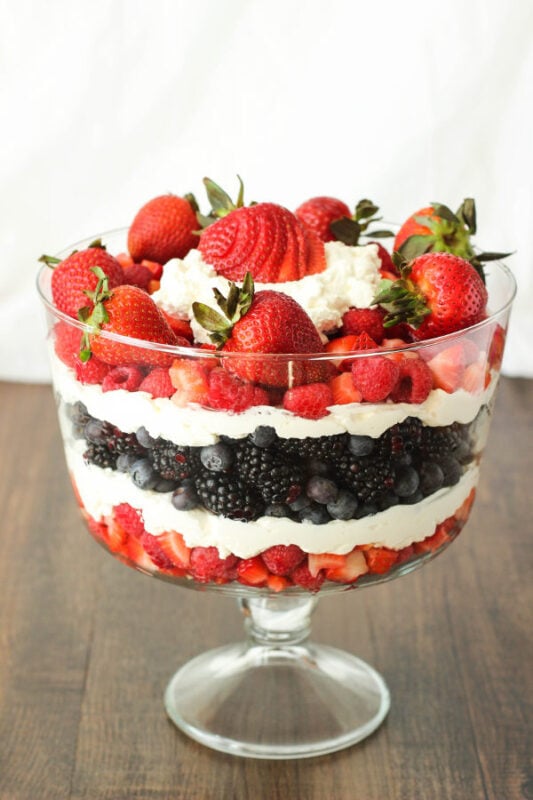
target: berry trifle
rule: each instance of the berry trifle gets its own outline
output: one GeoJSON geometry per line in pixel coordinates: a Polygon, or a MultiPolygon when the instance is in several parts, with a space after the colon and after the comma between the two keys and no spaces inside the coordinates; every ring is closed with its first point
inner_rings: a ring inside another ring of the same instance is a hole
{"type": "Polygon", "coordinates": [[[467,199],[456,213],[437,203],[416,213],[399,229],[391,249],[380,243],[390,232],[376,228],[378,207],[364,199],[353,211],[337,198],[314,197],[293,211],[270,201],[244,205],[242,190],[235,204],[216,184],[205,179],[211,210],[202,215],[193,195],[156,197],[141,208],[128,230],[95,240],[60,258],[45,257],[39,283],[50,321],[50,355],[69,472],[76,496],[92,535],[118,558],[146,573],[199,588],[210,585],[265,594],[300,591],[315,592],[368,585],[411,570],[441,551],[461,531],[473,503],[503,350],[511,290],[505,291],[506,269],[496,262],[483,269],[483,258],[470,243],[476,226],[473,202],[467,199]]]}

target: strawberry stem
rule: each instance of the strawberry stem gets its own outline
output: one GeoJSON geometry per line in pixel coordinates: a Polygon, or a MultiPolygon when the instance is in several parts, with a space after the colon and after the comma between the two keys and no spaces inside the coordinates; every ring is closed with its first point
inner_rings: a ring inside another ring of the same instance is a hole
{"type": "Polygon", "coordinates": [[[220,349],[230,337],[233,327],[248,311],[253,301],[254,293],[254,283],[251,273],[247,271],[241,288],[231,281],[227,298],[217,288],[213,289],[216,302],[222,313],[203,303],[194,302],[192,308],[194,316],[198,323],[209,332],[211,341],[220,349]]]}

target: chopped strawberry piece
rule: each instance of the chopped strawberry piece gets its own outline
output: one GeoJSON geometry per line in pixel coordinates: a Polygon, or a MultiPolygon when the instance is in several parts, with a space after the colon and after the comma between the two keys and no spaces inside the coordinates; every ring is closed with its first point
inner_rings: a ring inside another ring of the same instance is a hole
{"type": "Polygon", "coordinates": [[[477,394],[485,390],[487,374],[484,363],[478,362],[477,363],[473,363],[466,367],[462,379],[461,387],[471,394],[477,394]]]}
{"type": "Polygon", "coordinates": [[[143,522],[141,512],[126,503],[115,505],[113,511],[114,518],[129,535],[134,538],[140,538],[145,531],[143,522]]]}
{"type": "Polygon", "coordinates": [[[172,398],[173,402],[178,406],[183,407],[190,403],[206,403],[209,389],[208,376],[208,372],[203,365],[193,360],[184,358],[174,360],[169,370],[170,379],[176,391],[172,398]]]}
{"type": "Polygon", "coordinates": [[[148,554],[155,565],[160,569],[166,571],[172,570],[175,566],[174,562],[170,559],[168,557],[159,544],[157,537],[145,531],[140,538],[140,542],[145,550],[148,554]]]}
{"type": "Polygon", "coordinates": [[[363,552],[359,550],[354,550],[344,557],[344,564],[326,569],[326,578],[332,581],[344,583],[353,583],[361,576],[365,574],[369,571],[363,552]]]}
{"type": "Polygon", "coordinates": [[[416,357],[414,358],[404,357],[397,361],[399,369],[399,375],[398,380],[390,395],[391,399],[395,402],[414,403],[418,404],[424,402],[429,395],[433,385],[433,377],[431,371],[427,365],[422,359],[416,357]]]}
{"type": "Polygon", "coordinates": [[[161,309],[163,315],[170,328],[176,335],[184,338],[191,342],[193,341],[193,332],[188,320],[176,317],[161,309]]]}
{"type": "Polygon", "coordinates": [[[148,290],[148,286],[153,277],[152,272],[145,266],[139,263],[132,263],[131,265],[123,266],[124,274],[124,284],[136,286],[146,291],[148,290]]]}
{"type": "Polygon", "coordinates": [[[229,373],[223,368],[217,367],[210,372],[208,380],[208,389],[207,404],[213,408],[231,411],[240,412],[252,406],[261,405],[269,405],[269,397],[267,392],[262,388],[243,381],[229,373]]]}
{"type": "Polygon", "coordinates": [[[329,385],[333,395],[333,401],[335,405],[342,404],[361,402],[362,396],[360,392],[354,386],[351,372],[344,372],[335,377],[330,381],[329,385]]]}
{"type": "Polygon", "coordinates": [[[283,407],[287,410],[291,411],[299,416],[310,419],[318,419],[328,414],[328,407],[334,404],[333,394],[331,389],[326,383],[313,383],[294,387],[286,391],[283,400],[283,407]]]}
{"type": "Polygon", "coordinates": [[[117,366],[109,371],[105,376],[102,382],[102,391],[104,392],[122,389],[130,392],[139,389],[144,377],[143,371],[135,366],[117,366]]]}
{"type": "Polygon", "coordinates": [[[386,312],[379,308],[351,308],[343,315],[342,322],[342,332],[346,335],[366,333],[376,344],[380,344],[385,336],[385,330],[383,326],[383,320],[386,312]]]}
{"type": "Polygon", "coordinates": [[[433,383],[435,388],[439,388],[451,394],[461,386],[465,370],[465,356],[462,344],[458,343],[442,350],[427,362],[433,376],[433,383]]]}
{"type": "Polygon", "coordinates": [[[265,565],[272,574],[286,576],[290,574],[292,570],[304,560],[306,554],[296,545],[292,544],[287,546],[283,545],[277,545],[269,548],[260,554],[265,565]]]}
{"type": "Polygon", "coordinates": [[[241,560],[237,567],[237,578],[239,582],[254,586],[260,586],[265,585],[269,577],[269,572],[260,556],[256,556],[251,558],[241,560]]]}
{"type": "Polygon", "coordinates": [[[175,389],[171,381],[168,369],[161,368],[154,368],[142,381],[138,388],[139,391],[144,391],[150,393],[154,398],[159,397],[164,397],[169,398],[174,394],[175,389]]]}
{"type": "Polygon", "coordinates": [[[290,581],[282,576],[270,575],[267,580],[267,585],[270,590],[277,593],[282,591],[290,586],[290,581]]]}
{"type": "Polygon", "coordinates": [[[498,324],[497,323],[494,332],[489,349],[488,360],[491,368],[497,370],[500,368],[503,357],[505,343],[506,333],[503,327],[498,324]]]}
{"type": "Polygon", "coordinates": [[[308,567],[310,574],[315,578],[321,570],[341,567],[345,561],[345,556],[329,553],[311,553],[308,557],[308,567]]]}
{"type": "Polygon", "coordinates": [[[95,520],[92,516],[87,516],[86,520],[89,530],[94,537],[107,543],[107,534],[108,526],[104,522],[95,520]]]}
{"type": "Polygon", "coordinates": [[[79,354],[81,346],[82,331],[78,328],[64,321],[60,321],[55,324],[54,329],[54,346],[55,352],[59,359],[69,367],[74,368],[79,361],[79,354]]]}
{"type": "Polygon", "coordinates": [[[112,517],[108,519],[107,530],[105,540],[109,548],[113,552],[122,552],[123,549],[129,537],[126,531],[117,520],[112,517]]]}
{"type": "Polygon", "coordinates": [[[396,563],[398,565],[404,563],[414,557],[416,554],[413,544],[405,547],[398,551],[398,557],[396,563]]]}
{"type": "Polygon", "coordinates": [[[476,494],[476,490],[472,489],[470,493],[464,502],[455,513],[455,519],[465,522],[468,518],[473,504],[475,499],[476,494]]]}
{"type": "Polygon", "coordinates": [[[399,378],[399,367],[395,362],[384,356],[372,356],[357,359],[352,366],[352,376],[355,387],[360,391],[363,399],[370,402],[379,402],[385,400],[394,388],[399,378]]]}
{"type": "Polygon", "coordinates": [[[185,569],[189,568],[191,549],[185,543],[182,534],[173,530],[162,533],[157,537],[159,546],[175,567],[179,567],[185,569]]]}
{"type": "Polygon", "coordinates": [[[437,526],[434,534],[425,538],[423,541],[415,542],[413,546],[415,551],[417,554],[435,551],[445,544],[450,541],[449,532],[446,525],[441,524],[437,526]]]}
{"type": "Polygon", "coordinates": [[[144,267],[150,270],[153,280],[159,281],[162,276],[163,271],[163,267],[161,263],[147,259],[142,259],[140,263],[144,267]]]}
{"type": "Polygon", "coordinates": [[[370,573],[375,574],[386,574],[398,560],[399,555],[398,551],[390,549],[386,547],[373,547],[364,550],[364,554],[370,573]]]}
{"type": "Polygon", "coordinates": [[[87,362],[82,362],[78,356],[76,356],[74,367],[77,380],[83,384],[103,384],[104,381],[110,370],[110,366],[102,362],[93,355],[87,362]]]}
{"type": "MultiPolygon", "coordinates": [[[[362,333],[344,336],[332,339],[326,346],[326,352],[333,353],[345,353],[363,350],[377,349],[379,345],[365,332],[362,333]]],[[[343,371],[349,371],[354,361],[354,358],[333,362],[343,371]]]]}

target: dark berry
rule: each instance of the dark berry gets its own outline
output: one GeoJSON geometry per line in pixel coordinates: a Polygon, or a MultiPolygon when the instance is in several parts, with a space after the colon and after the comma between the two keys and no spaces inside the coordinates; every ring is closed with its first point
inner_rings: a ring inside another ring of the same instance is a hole
{"type": "Polygon", "coordinates": [[[199,505],[199,501],[194,485],[191,481],[184,481],[174,492],[171,501],[174,507],[179,510],[190,510],[195,508],[199,505]]]}
{"type": "Polygon", "coordinates": [[[148,449],[152,448],[156,443],[156,441],[149,434],[145,427],[142,427],[137,430],[136,435],[137,440],[140,445],[145,448],[148,449]]]}
{"type": "Polygon", "coordinates": [[[116,461],[116,469],[122,472],[129,472],[132,466],[138,459],[138,455],[133,453],[121,453],[118,457],[116,461]]]}
{"type": "Polygon", "coordinates": [[[397,470],[394,482],[394,491],[400,498],[411,497],[418,489],[420,481],[419,475],[415,469],[411,467],[403,467],[397,470]]]}
{"type": "Polygon", "coordinates": [[[375,441],[372,437],[363,435],[350,435],[348,442],[348,448],[351,454],[358,457],[370,455],[374,451],[375,441]]]}
{"type": "Polygon", "coordinates": [[[310,498],[305,494],[301,494],[292,502],[288,504],[290,509],[294,512],[298,512],[304,508],[310,506],[312,502],[310,498]]]}
{"type": "Polygon", "coordinates": [[[300,521],[319,525],[324,524],[330,521],[331,517],[325,506],[317,503],[312,503],[311,505],[301,510],[298,514],[300,521]]]}
{"type": "Polygon", "coordinates": [[[420,482],[420,490],[425,497],[439,490],[444,485],[444,473],[440,466],[433,462],[423,462],[419,470],[420,482]]]}
{"type": "Polygon", "coordinates": [[[303,469],[294,463],[291,459],[272,448],[259,448],[249,440],[245,440],[235,448],[235,456],[236,462],[232,471],[241,481],[254,488],[261,496],[266,504],[279,503],[291,503],[301,495],[305,481],[303,469]]]}
{"type": "Polygon", "coordinates": [[[234,457],[231,447],[223,442],[219,442],[215,444],[203,447],[200,451],[200,459],[204,467],[213,472],[220,472],[227,471],[233,463],[234,457]]]}
{"type": "Polygon", "coordinates": [[[379,510],[382,511],[397,505],[400,503],[400,497],[391,490],[384,495],[380,500],[379,505],[379,510]]]}
{"type": "Polygon", "coordinates": [[[214,473],[206,470],[199,474],[195,482],[198,497],[203,506],[214,513],[234,519],[246,521],[254,520],[263,514],[264,504],[254,489],[249,487],[239,480],[225,473],[214,473]]]}
{"type": "Polygon", "coordinates": [[[160,479],[160,475],[155,471],[148,458],[141,458],[134,462],[130,469],[130,475],[135,485],[142,489],[154,489],[160,479]]]}
{"type": "Polygon", "coordinates": [[[160,478],[153,488],[155,492],[163,493],[173,492],[176,488],[176,481],[163,478],[160,478]]]}
{"type": "Polygon", "coordinates": [[[106,422],[91,418],[85,425],[85,437],[88,442],[95,444],[105,444],[108,437],[112,431],[112,427],[106,422]]]}
{"type": "Polygon", "coordinates": [[[378,509],[375,505],[367,503],[359,506],[356,510],[354,514],[354,518],[358,519],[378,513],[378,509]]]}
{"type": "Polygon", "coordinates": [[[83,455],[84,459],[88,462],[102,468],[116,469],[117,455],[110,452],[106,444],[96,444],[90,443],[83,455]]]}
{"type": "Polygon", "coordinates": [[[264,515],[273,517],[282,518],[291,516],[291,510],[286,504],[278,503],[273,504],[267,505],[264,511],[264,515]]]}
{"type": "Polygon", "coordinates": [[[338,487],[334,482],[321,476],[312,476],[309,480],[306,486],[306,493],[309,498],[318,503],[325,505],[336,501],[338,494],[338,487]]]}
{"type": "Polygon", "coordinates": [[[424,496],[420,490],[418,490],[409,496],[401,498],[401,504],[415,504],[419,502],[424,499],[424,496]]]}
{"type": "Polygon", "coordinates": [[[195,466],[193,452],[196,448],[190,448],[186,446],[179,446],[165,440],[158,439],[149,451],[149,458],[155,470],[165,479],[181,482],[192,477],[195,470],[195,466]]]}
{"type": "Polygon", "coordinates": [[[451,486],[457,483],[460,479],[462,474],[462,470],[461,466],[457,460],[450,455],[439,460],[439,464],[444,476],[443,486],[451,486]]]}
{"type": "Polygon", "coordinates": [[[250,439],[254,445],[261,448],[270,447],[275,441],[277,437],[275,429],[270,426],[258,426],[250,435],[250,439]]]}
{"type": "Polygon", "coordinates": [[[331,466],[325,462],[315,458],[311,459],[307,462],[307,468],[310,475],[316,475],[325,477],[331,474],[331,466]]]}
{"type": "Polygon", "coordinates": [[[327,510],[333,519],[348,520],[352,518],[358,505],[357,497],[345,490],[341,490],[338,494],[336,500],[327,504],[327,510]]]}

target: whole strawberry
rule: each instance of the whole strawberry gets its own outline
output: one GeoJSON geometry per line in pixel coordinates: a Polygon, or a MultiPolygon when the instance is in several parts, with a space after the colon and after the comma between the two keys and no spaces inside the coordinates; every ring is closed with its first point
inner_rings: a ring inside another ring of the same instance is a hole
{"type": "Polygon", "coordinates": [[[223,314],[201,303],[193,303],[193,311],[197,321],[210,332],[212,341],[218,345],[222,353],[232,354],[231,358],[222,360],[223,367],[252,382],[274,387],[284,387],[319,381],[329,374],[328,364],[318,361],[281,360],[253,358],[254,354],[304,354],[324,352],[319,333],[311,319],[296,301],[284,293],[268,290],[255,293],[252,276],[248,272],[241,289],[232,283],[226,299],[215,289],[216,302],[223,314]],[[239,354],[253,356],[249,359],[235,357],[239,354]]]}
{"type": "Polygon", "coordinates": [[[231,280],[242,280],[248,271],[257,282],[272,283],[298,280],[308,275],[324,271],[326,265],[324,245],[313,231],[308,230],[287,208],[271,203],[261,203],[247,207],[238,207],[211,224],[202,232],[198,247],[205,262],[213,266],[217,273],[231,280]]]}
{"type": "Polygon", "coordinates": [[[487,291],[481,278],[475,268],[467,260],[448,253],[430,253],[417,257],[401,269],[401,278],[395,281],[382,280],[374,302],[381,305],[388,313],[384,321],[385,328],[401,323],[407,323],[414,338],[420,340],[439,336],[466,328],[482,320],[486,314],[487,291]]]}
{"type": "Polygon", "coordinates": [[[79,310],[88,305],[88,297],[86,291],[94,292],[99,279],[93,271],[94,267],[99,267],[107,278],[109,287],[113,288],[124,282],[123,270],[119,262],[105,250],[99,239],[86,249],[81,251],[75,251],[62,261],[49,256],[43,256],[38,260],[43,261],[53,268],[51,283],[52,298],[56,308],[71,317],[77,318],[79,310]]]}
{"type": "Polygon", "coordinates": [[[323,242],[327,242],[335,240],[335,236],[330,229],[331,223],[343,217],[350,217],[351,213],[349,207],[342,201],[332,197],[324,196],[320,196],[309,199],[298,207],[295,212],[295,216],[309,229],[313,231],[323,242]]]}
{"type": "Polygon", "coordinates": [[[100,332],[107,332],[158,344],[188,346],[189,342],[176,336],[170,328],[162,314],[149,295],[143,290],[131,285],[121,285],[110,291],[106,277],[102,272],[97,270],[98,284],[92,298],[94,305],[92,310],[88,307],[82,309],[79,316],[92,330],[84,336],[84,346],[80,354],[81,360],[88,360],[92,354],[104,363],[114,365],[146,365],[164,367],[169,367],[175,358],[172,354],[103,337],[100,332]]]}
{"type": "Polygon", "coordinates": [[[144,259],[163,264],[173,258],[183,258],[198,242],[198,237],[195,232],[199,227],[195,210],[188,199],[168,194],[152,199],[139,210],[130,227],[128,235],[128,249],[134,262],[139,262],[144,259]]]}

